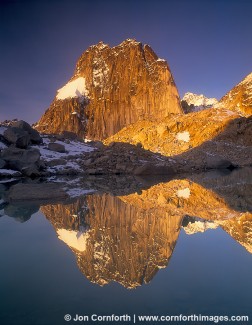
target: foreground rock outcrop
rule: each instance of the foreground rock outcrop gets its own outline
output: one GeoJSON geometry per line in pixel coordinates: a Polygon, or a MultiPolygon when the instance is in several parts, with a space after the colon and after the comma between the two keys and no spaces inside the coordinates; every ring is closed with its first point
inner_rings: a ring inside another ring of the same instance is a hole
{"type": "Polygon", "coordinates": [[[150,47],[134,40],[126,40],[119,45],[111,48],[102,42],[87,49],[78,60],[74,74],[68,83],[60,89],[51,105],[36,125],[37,131],[49,133],[60,133],[64,131],[72,131],[80,136],[98,140],[106,138],[114,134],[124,127],[139,120],[159,118],[163,118],[172,113],[182,113],[178,92],[172,74],[166,61],[158,58],[150,47]]]}

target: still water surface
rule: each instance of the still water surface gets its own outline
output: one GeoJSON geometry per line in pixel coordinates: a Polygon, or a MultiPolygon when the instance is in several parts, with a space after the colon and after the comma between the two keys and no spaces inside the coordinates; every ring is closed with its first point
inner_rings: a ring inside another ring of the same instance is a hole
{"type": "MultiPolygon", "coordinates": [[[[32,214],[31,218],[23,218],[25,207],[6,216],[5,211],[11,211],[15,205],[1,210],[0,227],[0,247],[1,265],[0,270],[1,324],[67,324],[64,320],[64,314],[78,315],[125,315],[189,315],[193,314],[212,315],[248,315],[252,318],[252,248],[251,183],[246,170],[244,179],[239,173],[239,182],[234,183],[237,175],[233,173],[223,178],[196,176],[196,178],[175,180],[155,185],[140,192],[117,196],[101,192],[78,197],[69,202],[41,205],[40,211],[32,214]]],[[[71,321],[69,324],[84,323],[71,321]]]]}

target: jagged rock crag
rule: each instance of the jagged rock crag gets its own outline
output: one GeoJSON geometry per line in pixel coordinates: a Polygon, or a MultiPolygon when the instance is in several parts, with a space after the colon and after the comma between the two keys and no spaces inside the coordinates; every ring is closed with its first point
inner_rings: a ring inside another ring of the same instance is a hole
{"type": "Polygon", "coordinates": [[[178,92],[172,74],[166,61],[158,58],[150,47],[134,40],[126,40],[119,45],[111,48],[102,42],[88,48],[79,59],[73,76],[63,88],[59,89],[56,97],[49,108],[37,123],[36,127],[39,131],[47,133],[59,133],[65,130],[74,132],[80,136],[84,136],[90,139],[101,140],[114,134],[124,127],[139,120],[162,118],[172,113],[182,113],[178,92]]]}
{"type": "Polygon", "coordinates": [[[227,108],[227,109],[235,111],[241,114],[241,115],[248,116],[252,115],[252,73],[251,73],[245,77],[242,81],[233,88],[223,97],[221,99],[218,104],[215,105],[216,108],[227,108]]]}

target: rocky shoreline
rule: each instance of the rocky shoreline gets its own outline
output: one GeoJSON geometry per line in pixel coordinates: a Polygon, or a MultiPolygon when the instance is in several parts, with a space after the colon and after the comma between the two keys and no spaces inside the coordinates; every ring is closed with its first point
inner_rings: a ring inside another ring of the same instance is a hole
{"type": "MultiPolygon", "coordinates": [[[[40,134],[27,123],[23,121],[15,121],[6,125],[0,125],[0,178],[24,177],[35,178],[47,178],[52,176],[73,175],[143,175],[147,176],[160,175],[172,175],[190,172],[197,172],[212,169],[233,169],[237,167],[251,166],[251,159],[244,160],[245,154],[250,157],[249,152],[250,146],[246,147],[234,142],[234,147],[231,151],[226,148],[228,144],[226,140],[207,141],[198,148],[184,152],[183,154],[171,156],[166,156],[160,153],[151,151],[143,147],[142,143],[131,144],[126,142],[110,141],[106,145],[99,141],[93,141],[87,142],[77,137],[73,132],[63,132],[59,135],[47,134],[40,134]],[[232,155],[239,151],[243,150],[239,155],[240,159],[233,160],[232,155]],[[219,146],[226,146],[222,151],[219,146]]],[[[235,128],[233,136],[237,133],[236,140],[239,135],[235,128]]],[[[250,131],[250,125],[246,128],[250,131]]],[[[228,138],[232,138],[229,134],[228,138]]],[[[176,143],[171,145],[176,146],[176,143]]]]}

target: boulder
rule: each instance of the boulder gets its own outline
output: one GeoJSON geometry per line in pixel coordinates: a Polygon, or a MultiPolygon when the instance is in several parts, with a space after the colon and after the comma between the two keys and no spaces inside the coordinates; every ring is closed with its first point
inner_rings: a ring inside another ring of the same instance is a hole
{"type": "Polygon", "coordinates": [[[38,131],[34,129],[26,122],[22,120],[21,120],[14,122],[12,125],[12,127],[15,127],[21,129],[29,134],[31,142],[31,143],[36,144],[41,144],[43,141],[38,131]]]}
{"type": "Polygon", "coordinates": [[[30,137],[28,133],[28,132],[16,127],[10,127],[5,130],[3,135],[6,140],[10,143],[15,145],[16,147],[21,148],[27,148],[30,143],[30,137]]]}
{"type": "Polygon", "coordinates": [[[22,168],[21,171],[24,176],[27,176],[32,178],[39,177],[41,175],[37,166],[33,164],[22,168]]]}
{"type": "Polygon", "coordinates": [[[74,140],[78,139],[77,138],[77,134],[73,132],[68,131],[64,131],[63,130],[62,135],[65,139],[74,140]]]}
{"type": "Polygon", "coordinates": [[[40,152],[38,149],[32,148],[31,148],[27,150],[19,148],[11,147],[4,149],[1,154],[1,159],[5,160],[8,163],[12,161],[19,161],[25,165],[29,165],[34,163],[38,163],[40,159],[40,152]]]}
{"type": "Polygon", "coordinates": [[[52,143],[52,142],[48,144],[48,148],[49,150],[61,153],[65,153],[65,146],[61,144],[57,143],[52,143]]]}
{"type": "Polygon", "coordinates": [[[4,149],[1,154],[1,159],[5,161],[7,166],[8,167],[15,170],[19,171],[26,176],[33,177],[38,176],[40,175],[39,170],[41,168],[40,159],[40,153],[38,149],[32,148],[27,150],[14,147],[10,147],[5,149],[4,149]]]}

